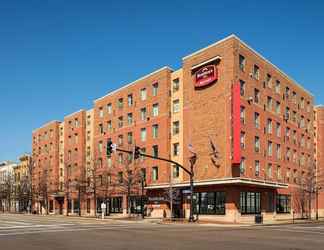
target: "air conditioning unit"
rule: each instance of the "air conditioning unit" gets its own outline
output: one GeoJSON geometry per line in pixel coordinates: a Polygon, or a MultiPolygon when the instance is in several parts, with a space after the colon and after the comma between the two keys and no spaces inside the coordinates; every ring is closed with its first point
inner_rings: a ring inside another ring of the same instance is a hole
{"type": "Polygon", "coordinates": [[[252,96],[248,97],[248,100],[247,100],[249,104],[253,103],[253,97],[252,96]]]}
{"type": "Polygon", "coordinates": [[[253,77],[253,73],[251,72],[250,71],[249,75],[252,79],[253,77]]]}

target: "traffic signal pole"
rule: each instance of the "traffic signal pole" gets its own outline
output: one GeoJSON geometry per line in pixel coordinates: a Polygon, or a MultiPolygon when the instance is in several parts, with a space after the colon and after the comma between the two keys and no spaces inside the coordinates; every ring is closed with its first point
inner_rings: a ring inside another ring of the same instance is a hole
{"type": "MultiPolygon", "coordinates": [[[[130,154],[134,154],[135,159],[139,158],[139,156],[143,156],[149,158],[171,163],[179,167],[189,175],[190,179],[190,209],[189,222],[194,222],[193,211],[193,193],[194,189],[193,180],[194,174],[193,167],[195,163],[197,158],[196,155],[192,156],[190,159],[190,170],[186,169],[185,167],[178,163],[172,160],[161,157],[158,157],[146,154],[141,153],[138,147],[135,146],[134,152],[132,151],[121,149],[116,148],[115,150],[119,152],[129,153],[130,154]]],[[[111,148],[113,144],[109,143],[111,148]]],[[[106,149],[111,151],[112,153],[112,149],[106,149]]]]}

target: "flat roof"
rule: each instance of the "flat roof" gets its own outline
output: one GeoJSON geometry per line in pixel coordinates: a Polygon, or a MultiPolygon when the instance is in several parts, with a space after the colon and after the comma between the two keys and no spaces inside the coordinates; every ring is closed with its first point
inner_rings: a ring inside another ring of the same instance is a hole
{"type": "Polygon", "coordinates": [[[64,119],[72,116],[80,112],[84,111],[84,109],[81,109],[77,111],[72,113],[65,116],[64,115],[64,119]]]}
{"type": "Polygon", "coordinates": [[[139,81],[144,79],[157,73],[164,70],[169,69],[170,71],[174,71],[173,69],[168,66],[164,66],[164,67],[158,69],[136,80],[121,87],[110,92],[104,96],[96,99],[93,101],[96,102],[103,99],[116,93],[134,84],[139,81]]]}
{"type": "Polygon", "coordinates": [[[53,120],[51,121],[46,123],[40,127],[36,129],[33,130],[32,133],[36,132],[36,131],[41,129],[53,123],[60,123],[62,122],[57,120],[53,120]]]}
{"type": "Polygon", "coordinates": [[[232,34],[216,42],[186,56],[181,59],[184,60],[185,60],[189,58],[190,57],[197,55],[202,52],[210,48],[220,44],[230,39],[234,39],[233,38],[237,40],[246,47],[263,60],[272,66],[281,74],[286,78],[294,83],[300,88],[307,93],[313,97],[315,96],[309,91],[304,88],[304,87],[291,77],[285,73],[281,70],[275,65],[259,53],[248,45],[248,44],[243,41],[234,34],[232,34]]]}

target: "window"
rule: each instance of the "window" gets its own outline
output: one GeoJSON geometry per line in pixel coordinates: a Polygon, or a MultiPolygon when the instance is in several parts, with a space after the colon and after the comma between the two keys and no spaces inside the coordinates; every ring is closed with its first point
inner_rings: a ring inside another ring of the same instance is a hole
{"type": "Polygon", "coordinates": [[[245,82],[242,80],[240,80],[240,95],[243,96],[245,95],[245,82]]]}
{"type": "Polygon", "coordinates": [[[127,121],[128,125],[132,125],[133,121],[133,117],[132,113],[128,113],[127,116],[127,121]]]}
{"type": "Polygon", "coordinates": [[[275,91],[278,95],[281,91],[280,88],[281,90],[281,85],[279,80],[277,80],[276,83],[275,87],[275,91]]]}
{"type": "Polygon", "coordinates": [[[245,132],[242,131],[240,135],[240,142],[241,148],[245,148],[245,132]]]}
{"type": "Polygon", "coordinates": [[[276,157],[279,161],[281,158],[281,145],[280,144],[276,144],[276,157]]]}
{"type": "Polygon", "coordinates": [[[267,170],[267,176],[268,178],[272,178],[272,164],[270,163],[268,163],[267,170]]]}
{"type": "Polygon", "coordinates": [[[118,176],[116,177],[118,177],[118,181],[120,184],[123,183],[123,172],[118,172],[118,176]]]}
{"type": "Polygon", "coordinates": [[[272,88],[272,76],[269,74],[267,74],[266,79],[266,83],[268,88],[272,88]]]}
{"type": "Polygon", "coordinates": [[[276,101],[276,103],[275,110],[276,114],[280,114],[281,110],[281,105],[279,101],[276,101]]]}
{"type": "Polygon", "coordinates": [[[122,109],[123,107],[123,98],[119,98],[118,101],[117,105],[119,109],[122,109]]]}
{"type": "Polygon", "coordinates": [[[290,95],[290,91],[289,87],[286,87],[285,92],[285,97],[288,99],[290,95]]]}
{"type": "Polygon", "coordinates": [[[268,96],[267,99],[267,110],[270,111],[272,110],[272,98],[268,96]]]}
{"type": "Polygon", "coordinates": [[[103,144],[101,140],[98,145],[99,154],[100,153],[102,153],[103,149],[103,144]]]}
{"type": "Polygon", "coordinates": [[[112,130],[112,123],[113,122],[109,121],[107,123],[107,128],[110,133],[112,130]]]}
{"type": "Polygon", "coordinates": [[[268,156],[272,156],[272,142],[270,141],[268,141],[268,156]]]}
{"type": "Polygon", "coordinates": [[[243,71],[245,71],[245,67],[246,61],[244,56],[240,55],[239,56],[239,68],[243,71]]]}
{"type": "Polygon", "coordinates": [[[159,128],[158,124],[154,124],[152,127],[152,135],[154,139],[158,138],[158,128],[159,128]]]}
{"type": "Polygon", "coordinates": [[[154,104],[153,105],[152,113],[153,117],[155,117],[159,115],[159,107],[158,103],[154,104]]]}
{"type": "Polygon", "coordinates": [[[276,125],[276,136],[279,137],[281,136],[281,127],[280,123],[277,122],[276,125]]]}
{"type": "Polygon", "coordinates": [[[245,159],[246,158],[242,157],[240,163],[240,174],[244,174],[245,172],[245,159]]]}
{"type": "Polygon", "coordinates": [[[110,102],[107,106],[107,110],[108,114],[111,114],[112,112],[112,105],[110,102]]]}
{"type": "Polygon", "coordinates": [[[301,97],[300,102],[300,106],[303,110],[305,106],[305,101],[304,97],[301,97]]]}
{"type": "Polygon", "coordinates": [[[99,133],[102,134],[104,133],[103,124],[100,123],[99,126],[99,133]]]}
{"type": "Polygon", "coordinates": [[[255,111],[254,120],[255,126],[256,128],[260,128],[260,114],[256,112],[255,111]]]}
{"type": "Polygon", "coordinates": [[[256,65],[254,65],[253,70],[253,76],[256,80],[260,80],[259,79],[260,72],[258,71],[260,71],[258,66],[256,65]]]}
{"type": "Polygon", "coordinates": [[[242,106],[240,108],[240,119],[242,124],[245,124],[245,108],[246,107],[242,106]]]}
{"type": "Polygon", "coordinates": [[[293,91],[292,94],[292,100],[295,105],[297,102],[297,95],[295,91],[293,91]]]}
{"type": "Polygon", "coordinates": [[[257,160],[255,162],[255,176],[259,176],[260,174],[260,162],[261,161],[257,160]]]}
{"type": "Polygon", "coordinates": [[[180,152],[180,148],[179,143],[174,143],[173,146],[173,154],[174,156],[178,156],[180,152]]]}
{"type": "Polygon", "coordinates": [[[277,172],[276,175],[278,180],[281,180],[281,168],[278,164],[277,168],[277,172]]]}
{"type": "Polygon", "coordinates": [[[132,144],[133,142],[133,136],[132,132],[128,132],[127,135],[127,140],[128,144],[132,144]]]}
{"type": "Polygon", "coordinates": [[[272,121],[273,120],[269,119],[267,121],[267,132],[268,134],[272,134],[272,121]]]}
{"type": "Polygon", "coordinates": [[[130,108],[133,104],[133,95],[131,94],[129,94],[127,98],[128,105],[130,108]]]}
{"type": "Polygon", "coordinates": [[[124,154],[120,153],[118,155],[118,163],[121,164],[123,163],[123,155],[124,154]]]}
{"type": "Polygon", "coordinates": [[[179,178],[180,172],[180,167],[177,165],[173,165],[173,178],[179,178]]]}
{"type": "Polygon", "coordinates": [[[180,111],[180,103],[178,99],[176,100],[174,100],[173,103],[173,113],[176,113],[180,111]]]}
{"type": "Polygon", "coordinates": [[[156,83],[153,83],[153,87],[152,94],[153,96],[157,96],[158,92],[158,82],[154,82],[156,83]]]}
{"type": "Polygon", "coordinates": [[[158,157],[158,151],[159,153],[158,146],[159,145],[153,145],[152,148],[153,157],[158,157]]]}
{"type": "Polygon", "coordinates": [[[254,89],[254,101],[255,103],[259,103],[260,101],[260,91],[258,89],[254,89]]]}
{"type": "Polygon", "coordinates": [[[240,208],[241,214],[259,214],[261,211],[261,196],[259,192],[241,192],[240,195],[240,208]]]}
{"type": "Polygon", "coordinates": [[[103,108],[101,106],[99,109],[99,117],[102,118],[104,114],[103,112],[103,108]]]}
{"type": "Polygon", "coordinates": [[[291,199],[290,195],[286,195],[278,194],[277,195],[276,209],[277,213],[290,213],[291,207],[291,199]]]}
{"type": "Polygon", "coordinates": [[[173,92],[177,92],[179,89],[179,85],[180,83],[179,78],[177,78],[173,80],[173,92]]]}
{"type": "Polygon", "coordinates": [[[140,90],[140,99],[143,101],[145,101],[147,98],[146,88],[144,88],[140,90]]]}
{"type": "Polygon", "coordinates": [[[224,215],[225,213],[225,192],[202,192],[200,193],[194,193],[194,201],[193,199],[194,207],[194,213],[199,214],[209,214],[224,215]]]}
{"type": "Polygon", "coordinates": [[[141,128],[140,135],[142,143],[143,142],[147,141],[146,140],[146,128],[141,128]]]}
{"type": "Polygon", "coordinates": [[[141,108],[140,112],[141,120],[144,121],[146,120],[147,114],[145,106],[144,108],[141,108]]]}
{"type": "Polygon", "coordinates": [[[156,166],[154,167],[152,167],[152,179],[153,181],[157,181],[158,179],[158,167],[156,166]]]}
{"type": "Polygon", "coordinates": [[[118,145],[121,146],[123,145],[123,135],[118,135],[118,145]]]}
{"type": "Polygon", "coordinates": [[[179,134],[180,129],[180,125],[179,121],[174,121],[173,124],[173,135],[175,135],[179,134]]]}
{"type": "Polygon", "coordinates": [[[255,136],[255,152],[258,152],[256,153],[260,152],[260,138],[257,136],[255,136]]]}
{"type": "Polygon", "coordinates": [[[121,115],[118,119],[118,127],[121,128],[123,127],[123,118],[121,115]]]}

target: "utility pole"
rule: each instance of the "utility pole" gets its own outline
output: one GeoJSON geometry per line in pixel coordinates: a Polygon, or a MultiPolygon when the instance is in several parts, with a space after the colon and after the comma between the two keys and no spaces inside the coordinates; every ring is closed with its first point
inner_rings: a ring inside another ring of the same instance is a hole
{"type": "Polygon", "coordinates": [[[139,147],[137,146],[134,147],[134,151],[126,150],[117,148],[115,143],[114,145],[111,140],[107,140],[107,156],[111,155],[113,151],[117,151],[126,153],[131,154],[133,155],[134,159],[138,159],[140,155],[149,158],[158,160],[171,163],[177,166],[178,166],[190,176],[190,189],[191,193],[190,210],[189,222],[193,222],[194,221],[193,214],[193,192],[194,188],[193,183],[193,175],[194,177],[193,168],[195,163],[197,159],[197,155],[194,153],[192,157],[190,159],[190,170],[186,169],[185,167],[178,163],[172,160],[160,157],[153,156],[153,155],[144,154],[141,152],[139,147]]]}

